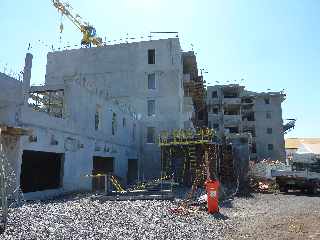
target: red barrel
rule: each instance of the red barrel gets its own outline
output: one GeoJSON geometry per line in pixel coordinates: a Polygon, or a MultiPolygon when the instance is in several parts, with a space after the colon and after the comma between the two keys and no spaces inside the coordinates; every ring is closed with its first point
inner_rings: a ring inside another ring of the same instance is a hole
{"type": "Polygon", "coordinates": [[[218,192],[220,184],[219,181],[215,180],[207,180],[205,183],[207,195],[208,211],[210,213],[214,213],[219,212],[219,208],[218,203],[219,203],[218,198],[218,192]]]}

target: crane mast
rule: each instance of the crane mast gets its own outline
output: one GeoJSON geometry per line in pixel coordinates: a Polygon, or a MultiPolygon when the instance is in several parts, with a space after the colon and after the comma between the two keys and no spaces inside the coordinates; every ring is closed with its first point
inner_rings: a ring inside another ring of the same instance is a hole
{"type": "MultiPolygon", "coordinates": [[[[72,7],[67,3],[63,3],[62,1],[58,0],[52,0],[53,5],[62,15],[63,16],[64,15],[81,31],[83,35],[81,42],[81,45],[83,45],[87,47],[91,46],[92,44],[96,46],[102,46],[102,40],[101,38],[96,36],[96,30],[93,26],[86,22],[83,22],[79,14],[72,14],[72,7]]],[[[61,33],[63,30],[63,26],[61,23],[60,28],[61,33]]]]}

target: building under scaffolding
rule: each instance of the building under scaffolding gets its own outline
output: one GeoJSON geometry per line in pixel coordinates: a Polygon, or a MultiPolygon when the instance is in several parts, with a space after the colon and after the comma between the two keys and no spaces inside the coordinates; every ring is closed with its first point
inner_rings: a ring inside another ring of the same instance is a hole
{"type": "Polygon", "coordinates": [[[184,52],[182,55],[183,63],[183,72],[184,76],[183,79],[184,97],[186,98],[190,97],[192,100],[194,108],[194,115],[192,118],[193,125],[196,127],[207,127],[207,116],[206,95],[205,82],[203,78],[202,73],[199,77],[196,57],[193,51],[188,52],[184,52]]]}

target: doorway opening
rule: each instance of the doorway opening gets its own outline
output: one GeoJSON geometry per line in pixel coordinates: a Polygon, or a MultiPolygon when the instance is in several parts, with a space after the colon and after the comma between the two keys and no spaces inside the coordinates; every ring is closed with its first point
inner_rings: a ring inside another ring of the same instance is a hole
{"type": "MultiPolygon", "coordinates": [[[[96,175],[101,174],[103,175],[113,173],[114,169],[114,158],[110,157],[106,157],[94,156],[93,159],[93,166],[92,175],[96,175]]],[[[103,176],[99,177],[93,177],[92,182],[92,190],[95,191],[104,191],[105,189],[105,177],[103,176]]]]}
{"type": "Polygon", "coordinates": [[[63,168],[64,154],[60,153],[49,152],[33,151],[26,150],[23,151],[22,160],[20,180],[20,184],[21,188],[24,193],[40,191],[51,189],[56,189],[62,187],[63,168]]]}

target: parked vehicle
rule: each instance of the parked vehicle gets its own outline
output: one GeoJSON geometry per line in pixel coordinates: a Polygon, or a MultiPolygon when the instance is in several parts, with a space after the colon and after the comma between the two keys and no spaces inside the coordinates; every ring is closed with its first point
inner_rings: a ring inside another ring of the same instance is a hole
{"type": "Polygon", "coordinates": [[[292,166],[292,170],[289,171],[285,170],[273,170],[271,173],[272,177],[275,177],[281,192],[287,192],[291,189],[294,190],[298,190],[305,191],[311,194],[316,194],[320,187],[320,159],[312,157],[308,158],[304,157],[305,158],[300,158],[296,156],[293,160],[292,166]]]}

